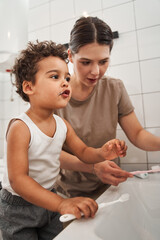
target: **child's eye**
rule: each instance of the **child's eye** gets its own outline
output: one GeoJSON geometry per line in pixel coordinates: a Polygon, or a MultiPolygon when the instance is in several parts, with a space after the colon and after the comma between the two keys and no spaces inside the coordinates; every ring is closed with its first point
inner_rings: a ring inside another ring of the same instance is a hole
{"type": "Polygon", "coordinates": [[[66,81],[68,82],[72,79],[70,77],[66,77],[66,81]]]}
{"type": "Polygon", "coordinates": [[[51,78],[56,79],[58,79],[58,75],[52,75],[51,78]]]}

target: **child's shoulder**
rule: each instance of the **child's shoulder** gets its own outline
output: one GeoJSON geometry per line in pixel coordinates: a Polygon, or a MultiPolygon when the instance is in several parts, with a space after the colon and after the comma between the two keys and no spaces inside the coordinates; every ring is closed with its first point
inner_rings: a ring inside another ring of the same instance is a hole
{"type": "Polygon", "coordinates": [[[67,121],[63,118],[59,117],[59,116],[55,114],[53,115],[55,119],[57,125],[59,125],[64,128],[64,130],[68,131],[67,130],[67,121]]]}
{"type": "Polygon", "coordinates": [[[26,124],[20,119],[14,118],[16,119],[13,119],[9,122],[8,127],[6,133],[6,137],[8,140],[8,136],[13,138],[15,142],[17,138],[19,138],[24,139],[24,135],[27,140],[27,137],[30,138],[30,132],[26,124]]]}

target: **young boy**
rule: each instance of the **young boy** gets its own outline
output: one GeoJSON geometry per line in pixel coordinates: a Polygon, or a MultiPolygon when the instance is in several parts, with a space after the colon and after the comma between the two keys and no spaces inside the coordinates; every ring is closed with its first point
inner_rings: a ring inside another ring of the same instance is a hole
{"type": "Polygon", "coordinates": [[[70,199],[64,199],[55,193],[53,186],[59,173],[60,164],[59,157],[64,141],[76,156],[86,163],[93,163],[125,156],[127,148],[124,141],[112,140],[106,143],[102,148],[96,149],[86,146],[76,135],[74,131],[68,122],[53,114],[55,109],[66,107],[71,95],[71,88],[69,84],[70,77],[67,64],[67,54],[64,50],[62,45],[57,45],[51,41],[45,42],[29,43],[27,49],[22,51],[14,66],[13,71],[16,81],[17,93],[26,101],[30,103],[30,108],[24,113],[10,121],[7,132],[7,162],[4,177],[2,183],[2,190],[0,196],[0,226],[4,240],[14,239],[19,240],[52,239],[62,230],[62,226],[59,220],[60,214],[71,213],[80,218],[83,211],[85,218],[94,217],[97,210],[97,203],[93,200],[89,198],[78,197],[70,199]]]}

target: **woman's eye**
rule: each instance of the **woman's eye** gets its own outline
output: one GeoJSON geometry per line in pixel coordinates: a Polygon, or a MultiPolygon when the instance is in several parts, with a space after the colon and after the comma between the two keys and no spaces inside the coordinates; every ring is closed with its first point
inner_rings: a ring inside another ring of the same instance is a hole
{"type": "Polygon", "coordinates": [[[87,61],[80,62],[84,65],[89,65],[91,63],[88,61],[87,61]]]}
{"type": "Polygon", "coordinates": [[[110,61],[107,60],[103,60],[98,63],[101,65],[103,65],[107,63],[108,62],[110,61]]]}

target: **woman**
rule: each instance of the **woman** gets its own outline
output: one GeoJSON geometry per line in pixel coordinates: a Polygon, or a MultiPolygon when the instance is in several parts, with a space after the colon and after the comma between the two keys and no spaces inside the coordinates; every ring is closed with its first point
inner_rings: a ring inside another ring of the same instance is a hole
{"type": "MultiPolygon", "coordinates": [[[[72,97],[66,108],[58,110],[56,113],[70,122],[76,133],[88,146],[99,147],[109,140],[116,137],[116,132],[117,122],[121,126],[128,138],[135,146],[148,151],[160,150],[160,138],[153,135],[142,128],[134,112],[134,108],[132,104],[121,80],[111,78],[104,76],[109,64],[110,55],[113,44],[113,36],[110,27],[104,22],[96,17],[83,17],[77,20],[71,32],[68,54],[70,62],[73,63],[74,72],[71,78],[72,97]]],[[[115,162],[108,161],[90,166],[82,163],[64,146],[64,150],[61,155],[61,166],[62,170],[59,178],[57,182],[57,187],[58,191],[63,193],[70,197],[81,195],[94,197],[96,192],[108,184],[118,185],[132,175],[120,169],[115,162]]]]}

